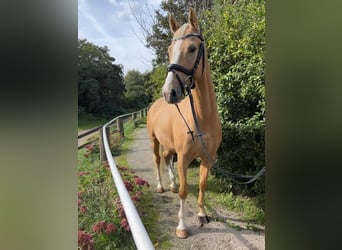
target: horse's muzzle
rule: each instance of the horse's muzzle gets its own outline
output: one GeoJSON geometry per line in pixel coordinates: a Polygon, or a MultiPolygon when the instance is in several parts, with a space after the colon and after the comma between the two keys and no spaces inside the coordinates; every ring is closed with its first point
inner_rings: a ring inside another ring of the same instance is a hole
{"type": "Polygon", "coordinates": [[[170,104],[174,104],[179,103],[182,99],[182,95],[181,97],[177,96],[177,93],[175,89],[171,89],[170,91],[163,92],[163,96],[164,96],[166,102],[170,104]]]}

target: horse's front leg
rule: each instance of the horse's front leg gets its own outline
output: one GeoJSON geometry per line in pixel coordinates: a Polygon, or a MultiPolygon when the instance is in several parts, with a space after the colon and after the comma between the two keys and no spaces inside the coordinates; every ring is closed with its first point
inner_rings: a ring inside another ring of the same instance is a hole
{"type": "Polygon", "coordinates": [[[155,139],[151,141],[153,153],[153,161],[157,172],[156,174],[157,182],[157,186],[156,191],[159,193],[163,193],[164,191],[161,181],[161,164],[160,147],[160,143],[155,139]]]}
{"type": "Polygon", "coordinates": [[[191,161],[185,161],[183,157],[179,157],[177,164],[178,169],[179,183],[179,192],[178,192],[180,199],[180,207],[178,215],[179,219],[179,221],[178,225],[176,229],[176,233],[177,237],[184,239],[188,236],[188,231],[187,231],[184,219],[186,210],[186,206],[185,208],[186,203],[185,201],[187,197],[188,193],[187,178],[187,169],[190,162],[191,161]]]}
{"type": "Polygon", "coordinates": [[[168,169],[170,181],[170,189],[173,193],[177,193],[176,178],[175,179],[174,169],[175,171],[174,166],[174,159],[175,155],[173,154],[171,158],[169,160],[168,169]]]}
{"type": "Polygon", "coordinates": [[[198,218],[201,225],[206,224],[210,222],[208,217],[205,211],[204,206],[204,196],[207,183],[207,179],[209,170],[211,166],[209,163],[208,165],[203,162],[202,162],[200,166],[200,173],[199,190],[198,203],[199,209],[198,218]]]}

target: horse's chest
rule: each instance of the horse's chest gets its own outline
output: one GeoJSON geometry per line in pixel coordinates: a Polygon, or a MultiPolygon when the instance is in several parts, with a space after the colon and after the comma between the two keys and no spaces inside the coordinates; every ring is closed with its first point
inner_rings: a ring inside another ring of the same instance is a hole
{"type": "Polygon", "coordinates": [[[202,135],[199,135],[195,132],[191,133],[186,134],[186,135],[181,142],[182,146],[182,148],[186,151],[191,151],[197,155],[201,154],[203,150],[203,147],[211,147],[212,145],[211,141],[212,135],[209,133],[202,133],[202,135]]]}

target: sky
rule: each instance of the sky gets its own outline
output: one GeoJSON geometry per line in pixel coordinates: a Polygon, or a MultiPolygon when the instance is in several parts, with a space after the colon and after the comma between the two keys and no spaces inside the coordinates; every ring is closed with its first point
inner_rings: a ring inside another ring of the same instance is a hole
{"type": "Polygon", "coordinates": [[[101,47],[108,46],[110,55],[115,58],[115,64],[123,64],[125,74],[129,70],[136,69],[142,73],[152,69],[152,61],[154,54],[151,49],[147,49],[139,39],[144,40],[142,31],[135,18],[132,11],[138,16],[147,12],[148,8],[153,11],[153,9],[159,9],[161,0],[152,0],[148,1],[142,0],[78,0],[78,38],[82,39],[86,39],[96,45],[101,47]]]}

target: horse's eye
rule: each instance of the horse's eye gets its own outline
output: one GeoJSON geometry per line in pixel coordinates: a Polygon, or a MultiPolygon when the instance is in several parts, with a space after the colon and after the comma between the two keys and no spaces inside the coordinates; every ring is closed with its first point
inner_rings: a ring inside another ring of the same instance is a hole
{"type": "Polygon", "coordinates": [[[192,46],[189,46],[188,50],[191,54],[192,53],[196,51],[196,47],[194,45],[190,45],[192,46]]]}

